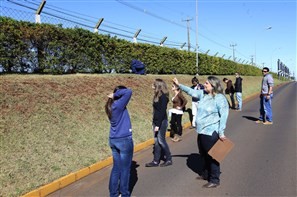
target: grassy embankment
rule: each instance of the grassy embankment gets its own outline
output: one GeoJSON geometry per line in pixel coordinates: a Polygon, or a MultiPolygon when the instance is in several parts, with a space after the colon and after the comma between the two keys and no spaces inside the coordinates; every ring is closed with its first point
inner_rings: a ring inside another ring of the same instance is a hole
{"type": "MultiPolygon", "coordinates": [[[[134,140],[135,144],[151,139],[151,119],[152,109],[151,105],[152,95],[151,85],[155,78],[162,78],[168,83],[169,89],[173,75],[149,75],[145,76],[131,75],[76,75],[54,76],[24,75],[5,75],[0,77],[1,88],[0,93],[1,114],[0,125],[1,170],[0,177],[0,196],[19,196],[70,173],[95,163],[111,155],[108,145],[108,139],[109,123],[104,111],[104,105],[107,99],[106,95],[112,91],[115,86],[120,84],[125,85],[133,89],[133,95],[128,107],[132,121],[134,140]]],[[[261,77],[249,77],[243,76],[243,94],[244,98],[259,91],[261,77]]],[[[176,75],[182,84],[190,85],[192,76],[186,75],[176,75]]],[[[187,113],[183,118],[183,123],[190,121],[187,113]]],[[[206,76],[199,76],[200,82],[205,82],[206,76]]],[[[191,98],[187,96],[189,103],[186,107],[191,108],[191,98]]],[[[235,76],[227,76],[234,82],[235,76]]],[[[277,85],[282,81],[275,80],[277,85]]]]}

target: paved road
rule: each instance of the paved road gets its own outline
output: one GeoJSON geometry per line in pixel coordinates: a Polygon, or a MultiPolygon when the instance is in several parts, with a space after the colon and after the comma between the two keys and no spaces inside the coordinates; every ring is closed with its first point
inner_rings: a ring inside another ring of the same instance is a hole
{"type": "MultiPolygon", "coordinates": [[[[226,134],[235,144],[235,147],[221,164],[221,187],[213,189],[206,189],[201,186],[207,182],[199,180],[194,180],[200,170],[198,151],[196,141],[197,135],[195,131],[191,130],[186,130],[182,141],[178,143],[174,143],[169,140],[168,141],[173,157],[173,166],[166,167],[148,168],[144,167],[144,164],[152,160],[152,146],[135,154],[133,159],[134,161],[131,173],[132,181],[131,187],[132,191],[132,196],[297,196],[296,171],[296,160],[297,156],[296,151],[296,111],[297,91],[296,87],[297,83],[293,82],[276,89],[273,101],[274,119],[274,125],[258,125],[253,121],[258,117],[259,99],[256,98],[244,104],[244,110],[240,112],[231,111],[229,116],[226,134]]],[[[72,184],[67,187],[48,195],[52,197],[63,196],[108,196],[108,181],[111,168],[108,167],[100,171],[92,174],[72,184]]]]}

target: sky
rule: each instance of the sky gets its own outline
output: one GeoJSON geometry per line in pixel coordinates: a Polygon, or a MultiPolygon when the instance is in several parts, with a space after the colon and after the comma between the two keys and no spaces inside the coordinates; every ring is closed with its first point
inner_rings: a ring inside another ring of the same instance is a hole
{"type": "MultiPolygon", "coordinates": [[[[188,50],[188,42],[191,46],[191,51],[194,51],[198,43],[199,48],[198,53],[206,53],[227,59],[233,59],[233,54],[235,59],[241,62],[256,63],[260,69],[264,66],[277,73],[277,60],[280,59],[289,69],[292,75],[296,75],[296,49],[296,29],[297,17],[296,12],[297,0],[46,0],[46,3],[41,14],[41,22],[48,17],[59,16],[88,26],[91,31],[101,17],[104,19],[99,28],[99,34],[108,34],[115,35],[133,42],[133,36],[140,28],[141,30],[137,38],[137,42],[146,42],[158,45],[165,36],[167,38],[162,46],[179,48],[185,43],[183,50],[188,50]],[[44,16],[50,12],[51,16],[44,16]]],[[[42,0],[1,0],[1,15],[7,14],[7,8],[27,12],[36,13],[32,8],[37,9],[42,0]]],[[[17,16],[8,12],[12,15],[17,16]]]]}

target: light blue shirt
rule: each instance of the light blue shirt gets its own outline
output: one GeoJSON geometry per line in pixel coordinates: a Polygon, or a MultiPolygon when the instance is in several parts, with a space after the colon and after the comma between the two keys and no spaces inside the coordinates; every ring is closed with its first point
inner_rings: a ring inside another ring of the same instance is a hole
{"type": "Polygon", "coordinates": [[[227,120],[229,112],[229,107],[228,102],[226,98],[223,94],[216,94],[215,96],[207,94],[204,93],[204,90],[195,90],[191,88],[181,84],[179,86],[181,90],[182,90],[189,95],[193,97],[195,97],[199,99],[199,104],[197,113],[196,118],[196,130],[198,134],[202,134],[211,136],[214,131],[216,131],[219,135],[220,136],[224,136],[224,132],[226,127],[227,120]]]}

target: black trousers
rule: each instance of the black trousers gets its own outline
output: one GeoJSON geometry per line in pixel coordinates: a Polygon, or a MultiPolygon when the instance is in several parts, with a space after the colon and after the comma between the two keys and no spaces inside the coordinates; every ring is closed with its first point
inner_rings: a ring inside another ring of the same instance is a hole
{"type": "Polygon", "coordinates": [[[171,131],[173,135],[176,134],[181,136],[182,134],[182,123],[181,125],[182,119],[182,114],[178,114],[172,113],[170,124],[171,126],[171,131]]]}
{"type": "Polygon", "coordinates": [[[212,136],[202,134],[198,134],[197,140],[198,144],[199,152],[204,162],[204,167],[202,175],[203,176],[207,178],[209,182],[217,184],[221,183],[220,182],[220,164],[209,155],[208,156],[208,152],[217,141],[218,139],[219,141],[219,136],[217,132],[215,130],[212,134],[212,136]]]}

